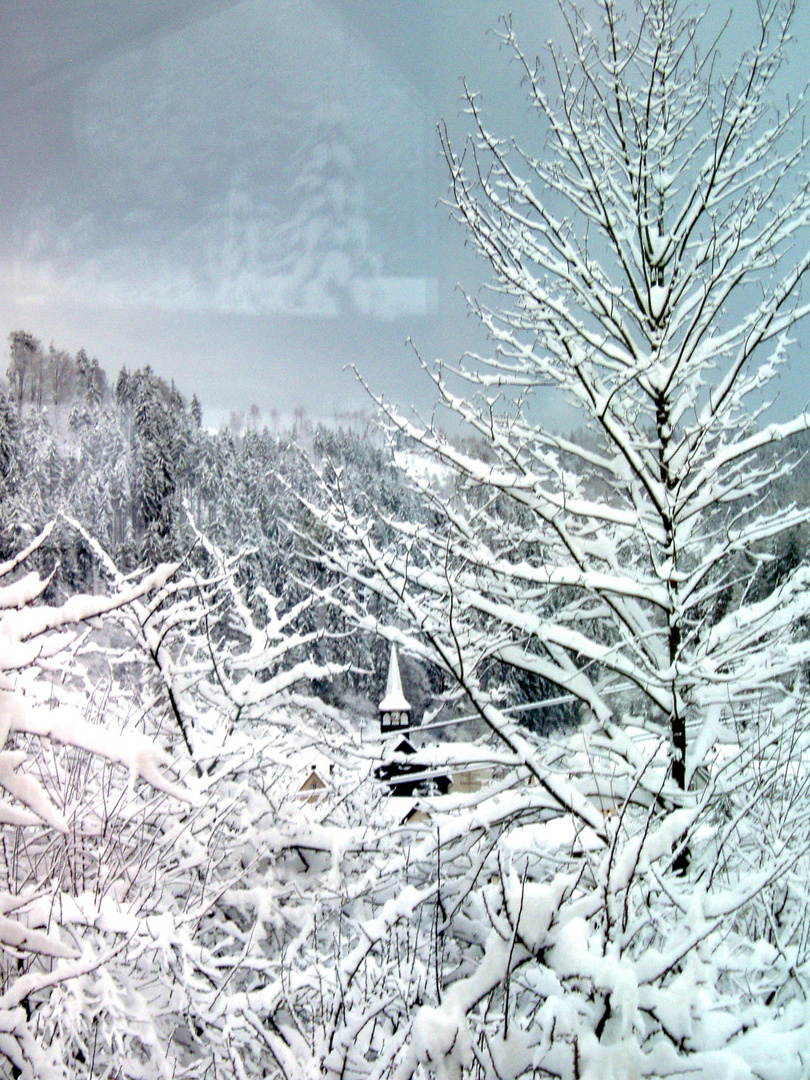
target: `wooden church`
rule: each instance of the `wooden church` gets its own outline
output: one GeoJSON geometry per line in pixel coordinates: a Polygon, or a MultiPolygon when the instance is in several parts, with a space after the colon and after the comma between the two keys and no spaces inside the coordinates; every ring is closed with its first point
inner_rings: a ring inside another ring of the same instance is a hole
{"type": "MultiPolygon", "coordinates": [[[[387,762],[379,766],[376,771],[377,777],[388,785],[393,794],[404,796],[412,796],[418,792],[427,794],[431,790],[445,795],[450,788],[450,779],[446,775],[435,773],[431,767],[419,762],[416,749],[406,736],[402,735],[393,747],[393,752],[399,755],[406,755],[412,759],[406,762],[387,762]]],[[[379,704],[380,732],[383,737],[409,730],[411,722],[411,705],[404,696],[396,648],[392,643],[385,695],[379,704]]]]}

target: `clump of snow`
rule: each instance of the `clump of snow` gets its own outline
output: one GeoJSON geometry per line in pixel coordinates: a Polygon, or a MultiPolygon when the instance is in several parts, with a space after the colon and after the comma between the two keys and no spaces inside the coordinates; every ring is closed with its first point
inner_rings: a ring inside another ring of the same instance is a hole
{"type": "Polygon", "coordinates": [[[465,1073],[472,1065],[473,1058],[470,1032],[464,1016],[450,1009],[423,1006],[418,1011],[412,1025],[410,1054],[414,1062],[424,1065],[434,1072],[438,1080],[461,1080],[465,1073]]]}

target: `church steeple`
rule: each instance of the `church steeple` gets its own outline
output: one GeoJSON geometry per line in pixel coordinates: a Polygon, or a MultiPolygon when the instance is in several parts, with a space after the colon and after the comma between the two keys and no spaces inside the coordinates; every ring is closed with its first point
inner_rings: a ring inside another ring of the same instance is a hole
{"type": "Polygon", "coordinates": [[[411,705],[405,698],[403,692],[396,648],[392,643],[385,696],[379,704],[380,726],[382,733],[409,728],[410,718],[411,705]]]}

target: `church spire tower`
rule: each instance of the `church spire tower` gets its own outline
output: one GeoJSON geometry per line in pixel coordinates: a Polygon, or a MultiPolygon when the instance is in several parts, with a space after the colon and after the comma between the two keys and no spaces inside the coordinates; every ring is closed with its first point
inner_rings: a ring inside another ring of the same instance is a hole
{"type": "Polygon", "coordinates": [[[392,643],[385,696],[379,704],[380,728],[382,733],[407,729],[410,725],[410,717],[411,705],[406,699],[403,692],[396,647],[392,643]]]}

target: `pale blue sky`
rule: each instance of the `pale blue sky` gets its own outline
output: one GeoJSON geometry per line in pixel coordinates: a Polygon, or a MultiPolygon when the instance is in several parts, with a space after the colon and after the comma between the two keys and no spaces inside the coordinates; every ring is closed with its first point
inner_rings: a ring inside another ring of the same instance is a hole
{"type": "MultiPolygon", "coordinates": [[[[149,363],[214,412],[257,405],[284,413],[301,403],[314,415],[352,407],[364,398],[342,367],[355,362],[375,385],[401,402],[426,408],[432,394],[404,342],[410,335],[427,360],[482,346],[454,284],[475,288],[483,273],[464,247],[464,235],[437,203],[447,188],[434,125],[443,116],[460,138],[465,122],[458,116],[461,75],[481,91],[494,130],[507,134],[530,131],[517,72],[488,32],[506,7],[496,0],[135,0],[4,0],[0,19],[0,336],[21,327],[72,351],[83,346],[110,370],[149,363]]],[[[520,38],[531,54],[558,31],[556,5],[537,0],[509,3],[520,38]]],[[[807,76],[807,58],[799,49],[788,76],[798,86],[807,76]]],[[[737,5],[735,17],[743,22],[748,1],[737,5]]],[[[808,25],[803,1],[797,31],[808,25]]]]}

